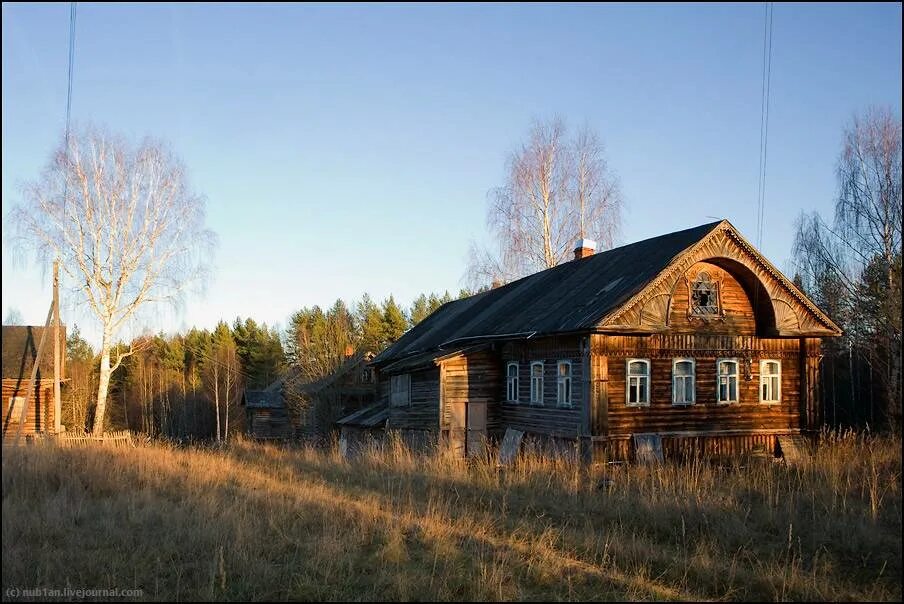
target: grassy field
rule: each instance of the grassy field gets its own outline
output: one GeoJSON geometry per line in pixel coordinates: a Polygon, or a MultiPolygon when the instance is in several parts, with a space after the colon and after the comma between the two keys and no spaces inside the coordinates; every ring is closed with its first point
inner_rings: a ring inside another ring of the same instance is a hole
{"type": "Polygon", "coordinates": [[[142,599],[367,600],[901,600],[902,547],[901,440],[850,435],[829,437],[813,460],[794,468],[766,462],[723,469],[705,463],[593,470],[589,477],[567,463],[531,458],[502,473],[489,464],[466,465],[446,457],[416,457],[397,445],[348,463],[334,451],[282,448],[239,442],[224,450],[156,445],[134,448],[65,448],[38,446],[4,449],[2,459],[3,600],[13,599],[8,588],[97,588],[142,589],[142,599]]]}

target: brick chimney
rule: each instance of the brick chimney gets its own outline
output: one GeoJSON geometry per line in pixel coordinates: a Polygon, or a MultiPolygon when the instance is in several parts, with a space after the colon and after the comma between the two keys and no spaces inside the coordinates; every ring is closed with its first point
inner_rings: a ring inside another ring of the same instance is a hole
{"type": "Polygon", "coordinates": [[[596,247],[596,242],[589,239],[583,238],[579,239],[574,250],[574,259],[577,260],[587,257],[595,253],[596,247]]]}

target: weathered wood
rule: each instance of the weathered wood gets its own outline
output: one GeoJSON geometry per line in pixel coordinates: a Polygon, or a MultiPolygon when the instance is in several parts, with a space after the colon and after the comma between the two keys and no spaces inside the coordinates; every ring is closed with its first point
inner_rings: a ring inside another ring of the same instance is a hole
{"type": "Polygon", "coordinates": [[[609,378],[608,363],[608,357],[603,355],[591,355],[591,372],[593,381],[594,391],[592,402],[592,416],[591,435],[604,435],[608,434],[608,409],[609,399],[608,382],[609,378]]]}
{"type": "Polygon", "coordinates": [[[809,456],[809,444],[804,436],[800,435],[783,435],[777,436],[778,448],[779,453],[786,463],[790,465],[799,463],[809,456]]]}
{"type": "Polygon", "coordinates": [[[669,328],[671,300],[688,270],[699,261],[714,264],[727,270],[744,289],[748,298],[756,301],[757,332],[761,335],[777,335],[791,337],[840,335],[840,329],[726,221],[684,252],[645,287],[600,322],[599,327],[615,331],[645,330],[649,332],[663,331],[669,328]]]}
{"type": "Polygon", "coordinates": [[[509,465],[513,463],[519,453],[524,433],[516,429],[508,428],[506,432],[499,450],[499,465],[509,465]]]}
{"type": "Polygon", "coordinates": [[[435,431],[439,423],[439,367],[434,367],[429,369],[412,372],[410,384],[410,405],[394,406],[390,404],[389,389],[390,374],[381,375],[380,396],[389,406],[389,429],[410,430],[430,430],[435,431]]]}
{"type": "Polygon", "coordinates": [[[580,351],[580,336],[544,338],[533,341],[517,341],[506,344],[502,351],[502,367],[511,362],[517,362],[519,366],[519,400],[516,404],[505,400],[504,383],[497,395],[503,402],[501,406],[501,419],[503,427],[510,427],[534,434],[576,437],[581,433],[586,422],[584,389],[579,386],[585,379],[584,354],[580,351]],[[572,398],[570,407],[563,407],[558,405],[558,361],[570,361],[572,373],[572,398]],[[543,361],[543,403],[531,403],[531,362],[543,361]]]}
{"type": "Polygon", "coordinates": [[[660,435],[656,434],[633,434],[633,440],[635,461],[648,464],[655,463],[663,463],[662,439],[660,435]]]}
{"type": "MultiPolygon", "coordinates": [[[[29,403],[26,407],[25,421],[22,425],[22,433],[26,435],[47,432],[49,427],[53,425],[53,379],[45,378],[36,381],[29,403]]],[[[8,378],[3,378],[2,383],[2,396],[4,413],[3,418],[3,435],[13,437],[18,429],[21,415],[12,416],[12,408],[11,404],[13,397],[25,397],[28,381],[8,378]]]]}

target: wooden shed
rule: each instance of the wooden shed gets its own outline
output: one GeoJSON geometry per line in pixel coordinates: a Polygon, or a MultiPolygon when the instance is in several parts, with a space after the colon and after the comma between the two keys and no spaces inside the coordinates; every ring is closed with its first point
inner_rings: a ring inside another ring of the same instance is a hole
{"type": "Polygon", "coordinates": [[[728,222],[723,220],[594,254],[585,240],[576,248],[574,260],[476,295],[444,305],[375,358],[379,398],[389,409],[388,426],[419,442],[430,437],[464,455],[480,452],[483,439],[496,440],[510,427],[537,437],[582,443],[599,456],[620,460],[633,456],[632,437],[655,434],[667,456],[696,453],[732,455],[753,449],[773,450],[778,435],[813,434],[821,425],[818,385],[821,338],[839,336],[841,330],[728,222]]]}
{"type": "MultiPolygon", "coordinates": [[[[31,397],[26,396],[33,371],[40,341],[45,328],[41,326],[11,326],[3,325],[2,330],[2,394],[4,407],[3,420],[3,437],[5,442],[20,432],[26,436],[51,433],[54,429],[54,398],[53,328],[48,328],[44,350],[38,365],[31,397]],[[21,422],[23,408],[26,398],[30,398],[25,414],[25,421],[21,422]]],[[[61,355],[61,381],[65,373],[65,355],[61,355]]],[[[65,328],[60,326],[61,339],[65,343],[65,328]]]]}
{"type": "Polygon", "coordinates": [[[268,440],[283,440],[293,438],[296,434],[296,423],[292,421],[292,418],[279,389],[271,386],[263,390],[245,390],[241,399],[241,404],[245,409],[245,420],[246,434],[253,438],[268,440]]]}

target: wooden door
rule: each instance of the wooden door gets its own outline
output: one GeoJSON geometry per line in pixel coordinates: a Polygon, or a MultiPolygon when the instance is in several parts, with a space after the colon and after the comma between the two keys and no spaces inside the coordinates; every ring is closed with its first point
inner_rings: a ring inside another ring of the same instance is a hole
{"type": "Polygon", "coordinates": [[[467,409],[467,454],[469,457],[482,454],[486,449],[487,417],[487,403],[483,402],[469,402],[467,409]]]}
{"type": "Polygon", "coordinates": [[[450,420],[449,427],[449,446],[451,451],[457,455],[464,456],[465,452],[466,423],[467,409],[465,402],[448,403],[450,420]]]}

